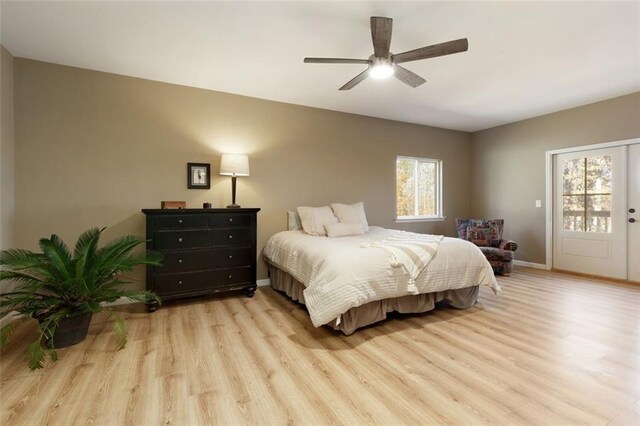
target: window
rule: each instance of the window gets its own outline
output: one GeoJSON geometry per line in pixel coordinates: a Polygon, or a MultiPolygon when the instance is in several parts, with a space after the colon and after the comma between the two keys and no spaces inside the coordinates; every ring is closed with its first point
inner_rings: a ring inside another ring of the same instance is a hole
{"type": "Polygon", "coordinates": [[[398,156],[396,162],[396,216],[398,220],[433,219],[442,219],[442,164],[441,160],[421,158],[404,157],[398,156]]]}
{"type": "Polygon", "coordinates": [[[611,155],[585,157],[563,161],[563,230],[604,233],[611,233],[611,155]]]}

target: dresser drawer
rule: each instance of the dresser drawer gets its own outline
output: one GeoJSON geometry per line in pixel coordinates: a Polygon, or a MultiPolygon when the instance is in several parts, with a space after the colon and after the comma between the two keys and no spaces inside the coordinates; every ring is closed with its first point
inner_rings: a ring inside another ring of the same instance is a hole
{"type": "Polygon", "coordinates": [[[253,264],[253,251],[249,248],[245,248],[224,247],[214,249],[164,252],[163,267],[156,268],[157,273],[161,274],[192,271],[200,271],[209,269],[244,266],[253,264]]]}
{"type": "Polygon", "coordinates": [[[252,241],[252,230],[245,228],[221,228],[217,229],[173,231],[159,231],[154,234],[154,246],[155,250],[174,250],[211,247],[224,246],[232,246],[249,245],[252,241]]]}
{"type": "Polygon", "coordinates": [[[208,219],[208,225],[215,227],[219,226],[230,227],[249,227],[251,224],[251,215],[247,214],[237,214],[229,213],[227,214],[220,214],[210,215],[208,219]]]}
{"type": "Polygon", "coordinates": [[[237,268],[229,268],[210,271],[183,273],[177,274],[157,275],[155,278],[155,292],[161,295],[165,294],[184,293],[196,293],[203,290],[230,287],[237,285],[253,283],[253,275],[251,267],[241,267],[237,268]]]}
{"type": "Polygon", "coordinates": [[[154,218],[154,225],[156,230],[167,229],[179,229],[202,228],[207,228],[207,215],[193,214],[171,215],[159,215],[154,218]]]}

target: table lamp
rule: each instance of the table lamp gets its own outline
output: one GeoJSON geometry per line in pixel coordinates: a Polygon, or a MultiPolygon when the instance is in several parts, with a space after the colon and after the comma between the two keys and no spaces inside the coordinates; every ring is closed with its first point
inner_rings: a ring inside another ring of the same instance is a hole
{"type": "Polygon", "coordinates": [[[232,176],[232,204],[227,206],[227,208],[240,208],[240,205],[236,205],[236,180],[237,176],[250,176],[248,155],[239,154],[223,154],[221,158],[220,170],[219,175],[232,176]]]}

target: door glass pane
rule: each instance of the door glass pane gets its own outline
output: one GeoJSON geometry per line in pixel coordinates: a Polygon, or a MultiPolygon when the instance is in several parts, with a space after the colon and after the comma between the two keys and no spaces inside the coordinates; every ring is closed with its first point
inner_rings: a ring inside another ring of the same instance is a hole
{"type": "Polygon", "coordinates": [[[587,193],[594,194],[611,194],[611,156],[606,155],[604,156],[587,157],[587,164],[586,177],[587,185],[587,193]]]}
{"type": "Polygon", "coordinates": [[[585,171],[585,162],[583,157],[579,159],[565,160],[563,162],[563,195],[576,194],[583,194],[585,189],[584,187],[585,171]]]}
{"type": "Polygon", "coordinates": [[[419,176],[418,183],[419,187],[418,190],[418,215],[436,215],[436,164],[432,162],[418,162],[418,169],[419,176]]]}
{"type": "Polygon", "coordinates": [[[584,196],[580,195],[581,196],[563,196],[563,230],[570,231],[584,231],[585,228],[584,223],[585,206],[584,205],[584,196]]]}
{"type": "Polygon", "coordinates": [[[586,232],[611,233],[611,195],[589,195],[585,198],[587,199],[586,214],[586,232]]]}
{"type": "Polygon", "coordinates": [[[563,229],[570,231],[581,231],[607,233],[611,232],[611,155],[601,155],[563,161],[563,229]]]}

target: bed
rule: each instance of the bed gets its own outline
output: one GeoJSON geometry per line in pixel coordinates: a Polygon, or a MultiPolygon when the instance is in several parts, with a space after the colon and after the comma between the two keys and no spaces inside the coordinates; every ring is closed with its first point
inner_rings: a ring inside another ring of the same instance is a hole
{"type": "Polygon", "coordinates": [[[480,286],[487,286],[497,293],[500,289],[490,266],[485,257],[474,244],[457,238],[439,237],[437,249],[418,275],[412,278],[408,268],[398,263],[391,252],[377,243],[391,239],[423,235],[371,226],[366,234],[336,238],[309,235],[300,229],[280,232],[271,237],[266,243],[263,254],[268,267],[272,288],[284,293],[294,300],[306,305],[312,322],[315,327],[326,325],[349,335],[359,328],[385,319],[388,312],[417,313],[431,311],[439,302],[447,301],[450,306],[463,309],[473,306],[477,300],[480,286]]]}

